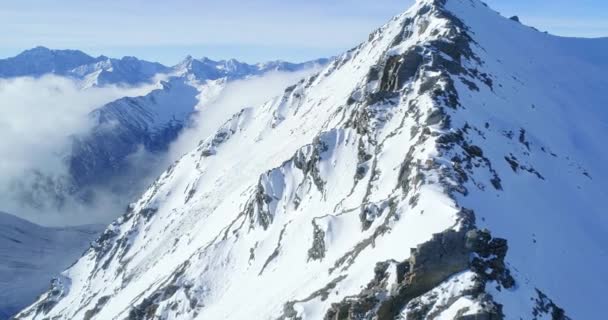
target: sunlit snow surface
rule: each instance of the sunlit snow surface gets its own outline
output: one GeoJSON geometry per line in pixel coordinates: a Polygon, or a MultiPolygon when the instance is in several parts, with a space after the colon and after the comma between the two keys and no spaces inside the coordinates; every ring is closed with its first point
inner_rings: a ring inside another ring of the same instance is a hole
{"type": "MultiPolygon", "coordinates": [[[[608,52],[607,41],[556,38],[503,18],[476,0],[447,0],[446,8],[468,25],[474,51],[481,61],[464,61],[489,75],[492,86],[477,80],[453,77],[461,105],[450,112],[450,129],[429,126],[434,133],[445,133],[468,124],[467,141],[481,147],[492,168],[479,164],[464,185],[468,195],[451,197],[438,182],[440,171],[452,161],[443,157],[433,139],[417,146],[416,120],[407,110],[415,104],[421,116],[428,117],[439,105],[427,94],[417,94],[425,77],[415,77],[397,96],[366,108],[374,109],[371,134],[364,134],[350,123],[357,102],[377,90],[377,82],[367,80],[371,67],[416,45],[422,45],[447,34],[446,21],[433,15],[415,16],[429,0],[423,0],[373,34],[369,41],[341,56],[317,76],[309,78],[270,102],[238,112],[214,135],[202,138],[198,147],[178,161],[156,181],[126,215],[112,224],[98,243],[64,274],[72,283],[63,287],[64,295],[47,314],[36,312],[36,305],[20,314],[24,318],[83,318],[87,311],[97,319],[124,319],[134,307],[152,299],[159,305],[153,312],[162,319],[275,319],[283,313],[285,303],[292,301],[299,318],[321,319],[331,304],[358,293],[374,276],[374,266],[379,261],[407,259],[412,248],[446,229],[459,228],[457,214],[462,206],[475,210],[478,225],[509,241],[507,261],[517,283],[514,289],[497,291],[487,286],[509,319],[530,318],[536,287],[542,290],[575,319],[594,319],[601,313],[601,296],[608,288],[608,274],[602,270],[608,259],[605,245],[608,223],[600,202],[606,196],[608,172],[602,165],[608,160],[603,142],[607,130],[607,63],[598,58],[597,50],[608,52]],[[412,163],[426,164],[429,159],[443,166],[426,171],[426,183],[417,184],[415,192],[404,197],[397,178],[409,149],[412,163]],[[324,256],[318,260],[309,258],[316,228],[323,231],[324,256]],[[394,41],[411,17],[414,21],[413,35],[395,45],[394,41]],[[491,168],[501,179],[501,188],[491,186],[491,168]],[[325,299],[310,295],[332,284],[325,299]],[[362,230],[362,211],[370,226],[362,230]],[[361,153],[374,155],[361,161],[361,153]]],[[[466,272],[451,277],[434,290],[454,294],[465,289],[471,274],[466,272]]],[[[471,313],[479,306],[465,296],[440,314],[447,319],[466,306],[471,313]]]]}

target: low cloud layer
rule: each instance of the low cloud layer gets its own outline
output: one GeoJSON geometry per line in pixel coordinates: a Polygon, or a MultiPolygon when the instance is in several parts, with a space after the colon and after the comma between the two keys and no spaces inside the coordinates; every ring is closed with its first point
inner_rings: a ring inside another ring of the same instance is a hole
{"type": "Polygon", "coordinates": [[[263,75],[235,81],[228,83],[219,96],[208,103],[197,107],[198,112],[193,119],[193,125],[182,133],[177,141],[171,145],[169,159],[172,161],[176,160],[184,154],[194,149],[200,140],[204,139],[212,134],[233,115],[246,107],[254,107],[260,105],[274,97],[282,94],[287,87],[296,83],[300,80],[319,71],[319,67],[314,67],[309,69],[297,72],[269,72],[263,75]]]}
{"type": "MultiPolygon", "coordinates": [[[[40,78],[19,78],[0,81],[0,156],[0,211],[8,212],[40,224],[59,226],[95,223],[108,223],[123,212],[128,200],[125,196],[99,187],[92,191],[94,201],[82,201],[73,197],[75,193],[70,190],[69,171],[65,160],[71,149],[71,135],[85,134],[93,127],[88,114],[96,108],[121,97],[143,95],[155,88],[151,85],[138,88],[111,87],[82,89],[77,82],[67,78],[52,76],[47,76],[40,78]]],[[[300,72],[270,72],[262,76],[229,82],[219,94],[197,106],[197,112],[192,120],[192,125],[182,132],[166,154],[151,154],[143,149],[126,159],[137,169],[142,162],[146,164],[147,171],[133,173],[134,177],[116,177],[130,181],[111,181],[116,185],[142,186],[155,178],[171,163],[196,147],[199,141],[214,133],[221,125],[242,108],[258,106],[270,99],[283,93],[285,88],[319,70],[313,68],[300,72]]]]}
{"type": "Polygon", "coordinates": [[[136,88],[124,88],[115,86],[82,90],[76,81],[66,78],[48,75],[40,78],[31,78],[27,77],[4,80],[0,80],[0,154],[3,158],[0,162],[0,209],[42,224],[59,224],[97,221],[90,217],[98,212],[89,213],[87,218],[77,219],[83,215],[74,211],[90,209],[65,207],[61,212],[54,212],[46,206],[41,210],[23,203],[29,201],[47,202],[43,193],[30,195],[25,197],[18,192],[22,189],[35,187],[40,190],[56,188],[62,188],[61,178],[67,175],[67,166],[63,160],[70,147],[70,135],[82,134],[91,128],[92,124],[88,116],[89,112],[96,108],[121,97],[142,95],[151,90],[151,86],[136,88]]]}

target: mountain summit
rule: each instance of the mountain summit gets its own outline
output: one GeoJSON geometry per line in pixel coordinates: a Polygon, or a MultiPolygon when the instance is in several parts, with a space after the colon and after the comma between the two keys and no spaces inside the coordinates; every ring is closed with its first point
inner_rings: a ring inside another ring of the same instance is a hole
{"type": "Polygon", "coordinates": [[[608,221],[600,203],[608,191],[607,151],[601,137],[606,136],[608,70],[606,41],[554,37],[500,16],[478,0],[423,0],[370,35],[368,41],[338,57],[320,73],[286,89],[284,95],[259,106],[244,109],[233,116],[212,136],[202,137],[198,147],[169,168],[121,217],[111,224],[81,259],[52,283],[51,289],[15,318],[19,319],[564,319],[598,319],[604,314],[601,298],[608,289],[606,238],[608,221]]]}

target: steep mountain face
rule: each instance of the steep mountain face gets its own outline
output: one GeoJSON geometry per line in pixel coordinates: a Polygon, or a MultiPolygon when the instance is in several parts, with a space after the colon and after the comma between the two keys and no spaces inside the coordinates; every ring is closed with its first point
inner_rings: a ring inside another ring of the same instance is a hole
{"type": "Polygon", "coordinates": [[[182,78],[173,78],[168,81],[162,81],[162,88],[157,89],[145,96],[130,98],[122,98],[94,111],[91,115],[95,123],[94,128],[83,137],[75,137],[69,160],[70,173],[76,186],[81,187],[102,183],[112,177],[128,175],[130,171],[146,165],[130,163],[128,157],[138,152],[140,148],[150,153],[157,154],[167,151],[169,144],[175,140],[180,132],[187,124],[189,116],[195,111],[195,107],[199,102],[197,97],[200,93],[195,86],[188,83],[182,78]]]}
{"type": "Polygon", "coordinates": [[[604,168],[608,155],[600,137],[606,135],[608,71],[606,40],[565,39],[545,34],[500,16],[478,0],[420,0],[410,9],[370,35],[369,40],[334,60],[323,72],[286,89],[284,95],[257,107],[243,109],[171,167],[122,216],[110,225],[78,262],[62,274],[35,303],[18,314],[16,319],[249,319],[354,319],[594,319],[602,316],[601,296],[608,288],[606,239],[608,220],[597,201],[606,196],[608,172],[604,168]]]}
{"type": "Polygon", "coordinates": [[[0,319],[6,319],[27,305],[40,294],[46,290],[50,280],[75,261],[95,238],[103,227],[94,225],[70,228],[47,228],[33,224],[9,214],[0,212],[0,289],[0,319]]]}

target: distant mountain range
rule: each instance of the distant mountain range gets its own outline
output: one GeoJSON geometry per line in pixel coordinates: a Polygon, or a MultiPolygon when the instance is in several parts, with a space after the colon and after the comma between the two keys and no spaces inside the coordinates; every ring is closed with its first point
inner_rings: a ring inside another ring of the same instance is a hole
{"type": "Polygon", "coordinates": [[[71,151],[64,156],[70,172],[70,176],[52,177],[39,172],[29,175],[31,179],[15,184],[17,196],[26,205],[43,210],[50,205],[59,209],[65,202],[66,197],[73,197],[82,202],[92,201],[92,189],[101,186],[115,193],[136,195],[147,182],[140,179],[145,176],[156,176],[160,168],[154,157],[162,155],[187,125],[196,108],[220,95],[224,86],[232,81],[265,74],[272,71],[295,72],[326,64],[329,59],[322,59],[301,63],[278,61],[254,64],[243,63],[233,59],[216,61],[207,58],[197,59],[189,56],[175,66],[169,67],[131,57],[116,59],[103,56],[92,57],[78,50],[53,50],[43,47],[36,47],[11,58],[0,60],[0,79],[26,76],[39,77],[48,74],[69,77],[78,81],[82,89],[112,85],[124,85],[133,86],[149,83],[157,83],[157,89],[142,97],[126,97],[109,103],[91,112],[90,116],[95,125],[86,135],[74,136],[71,151]],[[127,159],[138,152],[152,156],[135,166],[127,159]]]}
{"type": "Polygon", "coordinates": [[[37,77],[47,74],[66,76],[82,80],[84,87],[116,84],[135,85],[152,81],[155,75],[163,74],[194,79],[201,81],[208,80],[216,80],[221,78],[234,79],[263,74],[269,71],[297,71],[315,65],[325,65],[329,59],[322,59],[301,63],[293,63],[282,61],[273,61],[255,64],[247,64],[234,59],[217,61],[206,58],[198,59],[189,56],[175,66],[169,67],[159,63],[142,60],[132,57],[124,57],[120,59],[110,58],[105,56],[93,57],[79,50],[54,50],[40,46],[25,51],[14,57],[0,60],[0,78],[9,78],[27,76],[37,77]]]}
{"type": "Polygon", "coordinates": [[[73,77],[85,81],[86,85],[126,84],[133,85],[148,81],[156,74],[169,72],[170,68],[157,63],[140,60],[134,57],[125,57],[121,59],[116,59],[100,56],[95,58],[77,50],[52,50],[45,47],[38,47],[25,51],[14,57],[0,60],[0,77],[7,78],[26,76],[39,76],[50,74],[73,77]]]}

